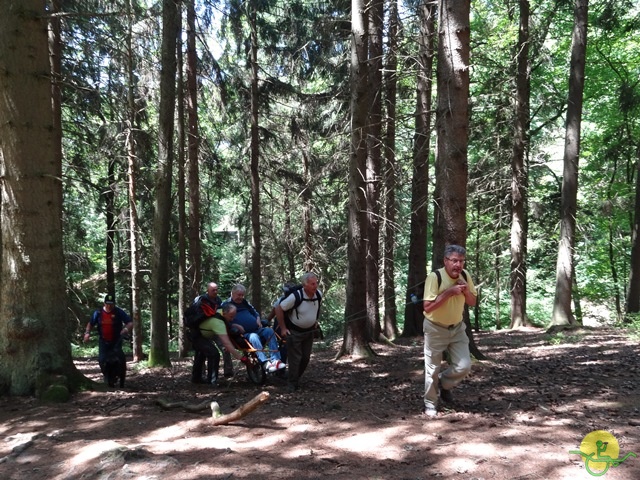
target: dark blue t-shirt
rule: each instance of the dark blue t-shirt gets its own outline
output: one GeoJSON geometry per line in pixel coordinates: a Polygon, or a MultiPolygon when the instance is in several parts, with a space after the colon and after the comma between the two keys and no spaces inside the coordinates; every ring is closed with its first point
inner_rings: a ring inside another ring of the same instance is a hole
{"type": "Polygon", "coordinates": [[[256,332],[260,328],[257,322],[259,315],[257,311],[248,301],[244,300],[240,303],[235,303],[229,299],[222,304],[223,308],[225,304],[233,304],[237,310],[236,316],[232,322],[243,327],[246,333],[256,332]]]}

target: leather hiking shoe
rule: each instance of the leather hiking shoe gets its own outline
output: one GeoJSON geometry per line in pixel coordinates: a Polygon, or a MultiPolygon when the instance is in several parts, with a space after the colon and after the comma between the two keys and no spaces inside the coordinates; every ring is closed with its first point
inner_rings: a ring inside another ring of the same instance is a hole
{"type": "Polygon", "coordinates": [[[452,403],[453,401],[453,396],[451,390],[444,389],[442,386],[441,381],[439,384],[440,396],[440,397],[444,402],[448,403],[452,403]]]}

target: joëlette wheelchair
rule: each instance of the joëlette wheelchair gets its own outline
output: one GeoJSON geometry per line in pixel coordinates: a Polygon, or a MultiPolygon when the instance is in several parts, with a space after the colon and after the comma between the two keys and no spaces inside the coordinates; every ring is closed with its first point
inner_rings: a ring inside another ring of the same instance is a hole
{"type": "MultiPolygon", "coordinates": [[[[245,365],[248,377],[251,382],[257,385],[264,385],[269,374],[264,368],[258,357],[258,352],[261,351],[269,357],[270,352],[268,348],[260,350],[255,349],[240,332],[228,331],[229,337],[234,346],[244,354],[250,360],[245,365]]],[[[285,346],[285,340],[275,333],[278,342],[280,352],[285,346]]],[[[284,374],[284,369],[273,373],[279,375],[284,374]]]]}

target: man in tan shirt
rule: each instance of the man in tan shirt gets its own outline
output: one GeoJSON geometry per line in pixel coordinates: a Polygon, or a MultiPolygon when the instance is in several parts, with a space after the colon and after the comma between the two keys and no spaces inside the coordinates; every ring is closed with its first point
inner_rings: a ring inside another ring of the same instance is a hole
{"type": "Polygon", "coordinates": [[[444,267],[429,274],[426,279],[423,298],[424,322],[424,349],[425,373],[424,415],[437,416],[438,397],[449,404],[452,400],[451,389],[458,385],[470,371],[471,365],[469,343],[463,318],[465,304],[475,306],[477,298],[477,292],[470,276],[464,269],[466,250],[459,245],[447,245],[444,254],[444,267]],[[444,350],[448,350],[450,359],[448,368],[439,372],[444,350]]]}

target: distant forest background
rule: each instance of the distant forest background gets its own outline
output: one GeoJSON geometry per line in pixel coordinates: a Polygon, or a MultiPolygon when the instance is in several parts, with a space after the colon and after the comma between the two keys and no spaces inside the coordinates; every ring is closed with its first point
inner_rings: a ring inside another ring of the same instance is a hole
{"type": "Polygon", "coordinates": [[[181,310],[213,280],[225,297],[236,281],[247,285],[249,300],[266,315],[284,283],[311,269],[319,275],[324,295],[322,321],[326,332],[337,337],[365,316],[366,340],[421,333],[420,310],[409,298],[420,295],[425,275],[440,264],[443,244],[456,240],[467,247],[467,268],[480,288],[480,301],[470,320],[480,329],[581,322],[586,318],[608,323],[635,322],[640,294],[640,257],[635,253],[640,191],[640,5],[630,0],[445,1],[447,14],[468,10],[467,25],[443,24],[439,2],[314,0],[148,1],[50,0],[47,11],[54,102],[59,101],[65,279],[73,330],[84,325],[107,291],[136,319],[135,355],[141,359],[143,349],[184,348],[180,325],[181,310]],[[468,76],[466,147],[463,160],[466,177],[446,177],[447,158],[438,158],[441,146],[457,139],[439,132],[443,98],[455,98],[441,78],[443,38],[467,33],[469,62],[459,73],[468,76]],[[360,232],[366,243],[367,308],[347,309],[355,294],[348,286],[351,236],[350,196],[364,192],[366,219],[360,232]],[[358,90],[365,96],[366,172],[359,170],[363,184],[354,183],[354,107],[358,90]],[[568,218],[576,229],[569,243],[570,315],[556,316],[564,250],[561,224],[568,218]],[[466,228],[463,238],[447,237],[439,216],[444,191],[464,196],[464,209],[454,214],[466,228]],[[581,82],[576,157],[567,156],[569,142],[572,74],[581,82]],[[366,74],[357,78],[353,61],[359,39],[365,39],[366,74]],[[567,184],[575,188],[575,205],[562,195],[567,184]],[[575,45],[582,27],[585,38],[582,52],[575,45]],[[359,38],[354,17],[364,20],[359,38]]]}

